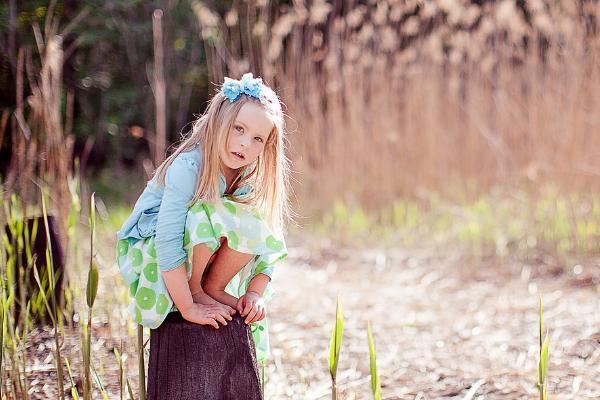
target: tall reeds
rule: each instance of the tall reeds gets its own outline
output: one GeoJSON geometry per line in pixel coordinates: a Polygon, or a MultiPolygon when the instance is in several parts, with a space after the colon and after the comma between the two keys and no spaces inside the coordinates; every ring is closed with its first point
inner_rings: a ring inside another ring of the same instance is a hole
{"type": "MultiPolygon", "coordinates": [[[[64,60],[63,37],[85,16],[85,10],[62,30],[55,12],[57,5],[56,0],[50,0],[42,27],[35,21],[32,26],[35,38],[35,47],[21,47],[16,55],[16,109],[11,116],[12,152],[9,168],[1,186],[7,198],[18,198],[23,205],[18,215],[14,214],[16,201],[4,202],[5,213],[0,222],[12,228],[9,235],[17,241],[10,243],[3,232],[2,252],[5,262],[2,266],[2,300],[3,316],[2,343],[11,361],[10,374],[12,397],[28,399],[27,365],[28,361],[25,349],[25,336],[29,330],[30,318],[42,321],[47,314],[51,321],[54,339],[54,360],[57,377],[56,381],[59,399],[65,397],[63,381],[63,360],[68,362],[61,352],[64,339],[63,312],[62,290],[58,292],[58,280],[69,283],[64,278],[67,268],[56,269],[54,255],[53,246],[68,248],[68,239],[74,236],[71,231],[76,223],[77,205],[68,185],[73,141],[71,130],[73,114],[72,92],[67,93],[66,112],[64,109],[63,64],[64,60]],[[43,218],[45,235],[45,253],[34,255],[33,248],[36,241],[38,219],[27,217],[28,213],[39,213],[40,207],[43,218]],[[52,213],[53,235],[50,234],[49,212],[52,213]],[[37,284],[38,290],[32,289],[30,280],[37,284]],[[51,212],[47,207],[49,197],[52,201],[51,212]],[[38,186],[41,192],[41,200],[38,196],[38,186]],[[25,92],[26,82],[29,93],[25,92]],[[18,312],[19,320],[14,318],[18,312]]],[[[2,135],[7,120],[3,119],[2,135]]]]}
{"type": "Polygon", "coordinates": [[[585,193],[598,188],[599,164],[594,149],[600,147],[600,136],[595,134],[600,123],[600,98],[594,89],[600,84],[599,50],[600,36],[589,21],[598,19],[598,9],[587,2],[576,8],[573,3],[511,2],[486,3],[434,1],[423,2],[382,0],[368,5],[317,1],[287,5],[276,2],[236,3],[227,10],[213,10],[203,1],[192,2],[201,28],[213,83],[222,81],[222,74],[237,76],[250,69],[277,86],[288,106],[290,130],[300,132],[290,137],[290,154],[303,184],[296,187],[300,207],[309,210],[330,205],[336,198],[374,208],[403,196],[420,197],[429,190],[451,195],[466,189],[486,190],[493,186],[523,185],[534,191],[549,182],[585,193]]]}
{"type": "MultiPolygon", "coordinates": [[[[73,137],[71,133],[73,122],[73,92],[68,90],[65,100],[63,81],[63,69],[65,53],[63,46],[63,36],[69,33],[82,19],[88,13],[86,8],[67,26],[60,28],[60,22],[55,12],[57,0],[50,0],[47,8],[43,26],[34,21],[32,27],[35,38],[35,47],[22,47],[18,49],[15,81],[16,85],[16,106],[11,118],[12,130],[12,153],[8,170],[2,185],[7,194],[15,193],[27,204],[38,204],[37,189],[36,185],[45,185],[49,193],[49,197],[54,200],[54,209],[60,238],[65,245],[68,239],[67,230],[71,197],[68,185],[68,177],[72,161],[73,137]],[[25,93],[26,82],[29,92],[25,93]],[[62,109],[66,103],[66,110],[62,109]]],[[[78,43],[77,39],[66,50],[68,54],[78,43]]]]}

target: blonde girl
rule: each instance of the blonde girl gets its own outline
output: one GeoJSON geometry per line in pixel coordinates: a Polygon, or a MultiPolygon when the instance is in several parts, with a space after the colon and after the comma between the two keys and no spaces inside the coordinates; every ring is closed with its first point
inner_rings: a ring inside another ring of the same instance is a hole
{"type": "Polygon", "coordinates": [[[118,233],[117,259],[121,274],[129,286],[132,299],[129,309],[134,321],[152,329],[158,327],[170,312],[179,311],[187,321],[219,328],[219,324],[226,325],[237,311],[251,325],[259,361],[265,358],[268,350],[265,301],[269,296],[269,285],[275,264],[287,255],[282,229],[288,216],[288,177],[289,165],[284,153],[284,118],[280,101],[275,93],[258,78],[246,73],[240,80],[226,78],[218,93],[212,98],[205,113],[194,123],[190,134],[158,168],[134,206],[133,211],[118,233]]]}

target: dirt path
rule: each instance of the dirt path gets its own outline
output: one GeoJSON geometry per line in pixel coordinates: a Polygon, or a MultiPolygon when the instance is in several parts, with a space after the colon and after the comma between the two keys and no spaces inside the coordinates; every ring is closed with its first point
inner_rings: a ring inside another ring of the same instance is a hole
{"type": "Polygon", "coordinates": [[[600,398],[600,293],[597,279],[600,266],[597,261],[581,268],[579,275],[565,274],[555,277],[547,273],[535,275],[538,269],[519,265],[483,266],[474,274],[467,271],[473,267],[451,255],[442,259],[396,251],[355,257],[361,252],[349,250],[324,255],[298,247],[291,247],[291,256],[286,266],[276,273],[278,296],[270,305],[272,361],[267,368],[267,399],[330,399],[330,381],[327,364],[329,341],[335,309],[335,296],[339,292],[344,306],[346,322],[338,379],[342,399],[371,399],[368,369],[367,320],[371,320],[376,341],[383,399],[462,399],[473,385],[479,386],[473,399],[535,399],[537,394],[535,384],[538,347],[538,291],[543,291],[545,326],[550,329],[549,393],[555,398],[567,399],[600,398]]]}
{"type": "MultiPolygon", "coordinates": [[[[277,271],[274,284],[278,294],[269,306],[272,357],[267,366],[266,399],[330,399],[330,381],[328,369],[328,352],[336,298],[339,292],[345,311],[345,329],[338,375],[339,399],[371,399],[368,350],[366,334],[367,319],[372,322],[384,399],[463,399],[472,387],[475,392],[472,399],[538,399],[535,384],[538,347],[538,291],[543,293],[545,326],[550,329],[549,393],[553,399],[599,399],[600,393],[600,260],[591,261],[566,273],[562,268],[549,266],[531,267],[508,261],[496,266],[493,260],[481,263],[461,259],[460,254],[447,254],[443,257],[433,257],[425,251],[369,251],[310,247],[296,237],[290,244],[290,258],[277,271]]],[[[120,280],[116,267],[105,271],[98,316],[94,329],[93,354],[110,398],[119,398],[118,371],[113,351],[122,341],[128,348],[127,375],[137,394],[137,359],[134,348],[135,330],[125,328],[127,319],[126,309],[115,304],[118,298],[127,298],[127,290],[111,283],[120,280]]],[[[29,390],[32,399],[55,398],[56,378],[52,358],[52,336],[49,328],[33,330],[28,336],[29,390]]],[[[77,330],[67,335],[64,351],[74,364],[81,354],[79,334],[77,330]]],[[[81,377],[76,377],[77,387],[82,388],[81,377]]]]}

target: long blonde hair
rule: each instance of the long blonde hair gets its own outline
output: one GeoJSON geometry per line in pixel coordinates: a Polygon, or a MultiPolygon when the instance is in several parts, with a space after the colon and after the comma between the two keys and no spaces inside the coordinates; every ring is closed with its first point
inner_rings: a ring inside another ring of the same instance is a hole
{"type": "Polygon", "coordinates": [[[285,136],[284,116],[281,103],[274,91],[262,83],[261,88],[261,101],[244,93],[232,103],[219,91],[210,101],[205,113],[193,122],[191,130],[172,154],[157,168],[153,179],[157,185],[164,186],[167,169],[179,154],[191,150],[200,143],[202,151],[202,171],[196,183],[196,189],[190,205],[200,200],[215,201],[220,197],[219,179],[221,162],[219,152],[220,146],[226,146],[233,123],[243,105],[252,101],[264,108],[273,121],[274,126],[265,143],[264,150],[255,162],[237,171],[237,175],[227,192],[231,192],[247,183],[252,189],[248,195],[233,197],[234,201],[255,205],[275,230],[282,231],[285,223],[291,217],[288,196],[290,163],[285,154],[285,136]]]}

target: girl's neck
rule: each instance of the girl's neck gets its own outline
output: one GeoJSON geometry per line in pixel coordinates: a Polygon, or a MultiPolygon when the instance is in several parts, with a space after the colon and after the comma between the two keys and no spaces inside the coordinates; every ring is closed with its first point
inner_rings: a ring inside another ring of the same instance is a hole
{"type": "Polygon", "coordinates": [[[225,178],[226,182],[226,188],[229,188],[232,184],[234,180],[237,176],[237,170],[232,169],[227,167],[223,167],[225,168],[222,168],[222,172],[225,178]]]}

